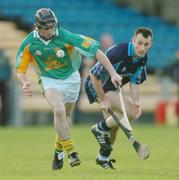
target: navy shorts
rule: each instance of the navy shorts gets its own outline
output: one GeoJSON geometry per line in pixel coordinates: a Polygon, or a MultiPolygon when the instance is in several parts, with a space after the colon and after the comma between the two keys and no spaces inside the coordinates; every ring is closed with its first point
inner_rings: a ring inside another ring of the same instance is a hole
{"type": "Polygon", "coordinates": [[[89,77],[87,77],[85,84],[85,89],[88,99],[90,103],[91,104],[97,101],[97,95],[95,90],[92,85],[92,83],[89,77]]]}

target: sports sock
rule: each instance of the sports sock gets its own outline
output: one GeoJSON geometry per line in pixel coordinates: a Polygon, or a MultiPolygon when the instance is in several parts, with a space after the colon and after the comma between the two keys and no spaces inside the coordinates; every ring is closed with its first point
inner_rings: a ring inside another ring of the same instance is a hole
{"type": "Polygon", "coordinates": [[[62,152],[63,150],[62,140],[60,139],[58,135],[56,135],[55,144],[54,143],[55,151],[58,152],[62,152]]]}
{"type": "Polygon", "coordinates": [[[109,149],[100,148],[99,153],[101,155],[105,157],[109,157],[111,153],[112,149],[112,147],[109,149]]]}
{"type": "Polygon", "coordinates": [[[64,150],[69,154],[72,154],[70,153],[74,152],[74,147],[72,139],[67,139],[69,140],[63,140],[62,142],[64,150]]]}
{"type": "Polygon", "coordinates": [[[108,156],[104,156],[99,153],[97,157],[99,160],[104,161],[109,161],[110,157],[108,156]]]}
{"type": "Polygon", "coordinates": [[[105,121],[103,120],[98,123],[98,128],[102,131],[109,131],[110,129],[107,125],[105,121]]]}

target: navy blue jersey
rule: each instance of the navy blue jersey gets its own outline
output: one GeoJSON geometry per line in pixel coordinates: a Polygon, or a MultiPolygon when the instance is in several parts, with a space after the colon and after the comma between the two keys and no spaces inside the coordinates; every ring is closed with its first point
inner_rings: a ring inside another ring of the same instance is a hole
{"type": "MultiPolygon", "coordinates": [[[[113,46],[107,50],[106,54],[114,68],[119,75],[124,75],[124,77],[122,80],[122,86],[129,82],[136,84],[141,84],[145,79],[146,81],[146,70],[145,66],[147,61],[147,54],[144,56],[140,58],[136,59],[134,57],[134,48],[132,42],[128,42],[130,43],[124,43],[118,44],[113,46]]],[[[91,68],[91,72],[96,78],[101,80],[103,86],[104,92],[107,92],[111,90],[115,90],[116,89],[114,85],[112,84],[109,73],[107,71],[104,67],[100,62],[98,62],[91,68]]],[[[91,82],[90,77],[88,77],[85,84],[86,93],[87,93],[90,103],[92,103],[96,101],[96,97],[97,97],[96,93],[93,87],[91,82]]]]}

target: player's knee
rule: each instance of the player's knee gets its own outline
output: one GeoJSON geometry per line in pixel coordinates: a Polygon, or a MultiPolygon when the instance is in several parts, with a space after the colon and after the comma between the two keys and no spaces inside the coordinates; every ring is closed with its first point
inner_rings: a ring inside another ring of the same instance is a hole
{"type": "Polygon", "coordinates": [[[117,132],[119,128],[119,126],[115,126],[111,128],[112,133],[113,132],[117,132]]]}
{"type": "Polygon", "coordinates": [[[54,109],[54,113],[58,116],[64,116],[65,114],[65,108],[59,107],[55,107],[54,109]]]}
{"type": "Polygon", "coordinates": [[[137,118],[139,118],[141,116],[142,112],[142,111],[141,107],[140,107],[137,114],[137,118]]]}
{"type": "Polygon", "coordinates": [[[136,119],[140,117],[142,113],[140,106],[139,108],[137,108],[133,116],[134,119],[136,119]]]}
{"type": "Polygon", "coordinates": [[[139,114],[136,114],[135,119],[139,118],[141,115],[141,113],[137,113],[139,114]]]}

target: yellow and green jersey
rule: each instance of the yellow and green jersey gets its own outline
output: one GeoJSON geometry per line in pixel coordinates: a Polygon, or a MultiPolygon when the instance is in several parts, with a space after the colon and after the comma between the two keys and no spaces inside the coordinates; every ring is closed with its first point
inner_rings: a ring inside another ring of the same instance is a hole
{"type": "Polygon", "coordinates": [[[90,56],[95,57],[96,53],[99,48],[99,43],[91,38],[81,35],[72,33],[62,28],[57,28],[55,33],[56,33],[54,37],[50,40],[46,41],[39,37],[39,33],[35,30],[33,31],[25,38],[20,47],[16,59],[16,67],[17,73],[25,73],[28,67],[29,63],[32,63],[38,75],[58,79],[65,79],[71,75],[75,71],[79,68],[81,62],[81,58],[80,53],[86,56],[90,56]]]}

